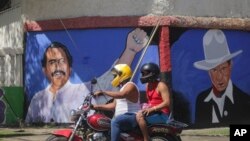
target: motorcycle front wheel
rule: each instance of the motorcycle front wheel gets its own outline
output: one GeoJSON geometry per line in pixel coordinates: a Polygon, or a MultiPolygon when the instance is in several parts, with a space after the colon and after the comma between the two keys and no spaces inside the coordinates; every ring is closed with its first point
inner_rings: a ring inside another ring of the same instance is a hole
{"type": "Polygon", "coordinates": [[[48,141],[68,141],[68,139],[66,137],[62,136],[51,135],[45,140],[48,141]]]}

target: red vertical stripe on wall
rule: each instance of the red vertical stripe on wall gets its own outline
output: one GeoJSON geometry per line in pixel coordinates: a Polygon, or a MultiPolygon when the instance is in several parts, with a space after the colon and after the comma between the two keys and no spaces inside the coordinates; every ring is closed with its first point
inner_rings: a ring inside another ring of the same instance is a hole
{"type": "Polygon", "coordinates": [[[160,60],[160,66],[161,72],[167,72],[171,71],[170,53],[170,48],[169,31],[169,27],[167,26],[162,26],[160,32],[159,50],[160,60]]]}

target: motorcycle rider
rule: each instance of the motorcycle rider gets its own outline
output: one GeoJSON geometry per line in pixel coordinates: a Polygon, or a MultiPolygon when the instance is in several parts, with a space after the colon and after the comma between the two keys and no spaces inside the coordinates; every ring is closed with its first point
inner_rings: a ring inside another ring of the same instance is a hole
{"type": "Polygon", "coordinates": [[[114,76],[114,78],[111,83],[113,87],[118,87],[121,89],[118,91],[99,91],[93,94],[96,96],[103,94],[111,97],[114,98],[113,102],[111,103],[106,104],[102,105],[92,105],[93,109],[100,110],[115,110],[114,116],[113,117],[111,121],[111,141],[116,141],[120,140],[120,135],[121,131],[126,131],[131,130],[137,126],[136,119],[136,113],[141,109],[139,96],[140,96],[139,90],[138,89],[135,83],[129,81],[132,75],[132,73],[131,68],[126,64],[118,64],[114,66],[114,67],[111,71],[114,76]]]}
{"type": "Polygon", "coordinates": [[[141,66],[141,76],[140,80],[142,84],[146,83],[146,94],[148,102],[147,104],[148,104],[147,108],[143,109],[137,113],[136,118],[143,135],[144,141],[149,141],[149,138],[147,128],[147,124],[164,123],[166,123],[168,119],[170,111],[170,96],[169,89],[166,83],[160,81],[159,78],[160,70],[157,64],[151,63],[147,63],[141,66]]]}

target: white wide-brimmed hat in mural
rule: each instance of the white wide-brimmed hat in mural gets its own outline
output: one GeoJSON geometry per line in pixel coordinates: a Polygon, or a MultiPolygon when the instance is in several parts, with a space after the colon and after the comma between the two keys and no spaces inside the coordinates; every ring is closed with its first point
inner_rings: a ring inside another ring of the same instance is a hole
{"type": "Polygon", "coordinates": [[[204,70],[208,70],[212,69],[221,64],[225,62],[242,53],[242,50],[237,51],[231,54],[229,50],[229,49],[226,38],[223,32],[223,31],[216,29],[211,29],[206,32],[203,38],[203,46],[205,58],[205,60],[194,62],[194,67],[196,67],[198,69],[204,70]]]}

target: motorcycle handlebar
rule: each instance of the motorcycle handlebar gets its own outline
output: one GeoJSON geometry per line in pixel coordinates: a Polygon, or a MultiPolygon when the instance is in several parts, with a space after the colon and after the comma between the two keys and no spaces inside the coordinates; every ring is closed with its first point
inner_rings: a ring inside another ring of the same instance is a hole
{"type": "Polygon", "coordinates": [[[93,96],[94,98],[95,96],[93,92],[93,88],[92,84],[93,85],[97,83],[97,79],[95,78],[94,77],[91,81],[91,88],[90,93],[85,97],[84,102],[80,105],[78,109],[76,110],[73,109],[71,113],[72,116],[81,114],[86,113],[91,109],[93,109],[93,106],[91,102],[93,96]]]}

